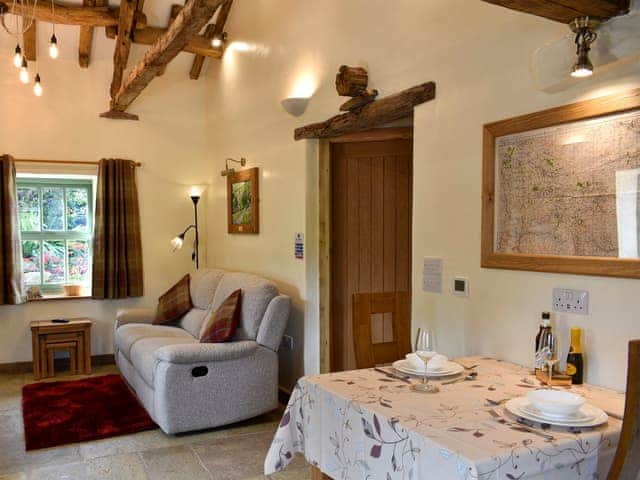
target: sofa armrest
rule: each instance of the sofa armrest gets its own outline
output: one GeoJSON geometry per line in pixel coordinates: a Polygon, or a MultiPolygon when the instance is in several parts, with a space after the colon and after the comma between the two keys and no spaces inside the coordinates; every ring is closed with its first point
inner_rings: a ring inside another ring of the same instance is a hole
{"type": "Polygon", "coordinates": [[[130,309],[118,309],[116,316],[116,322],[115,327],[116,329],[123,325],[131,323],[142,323],[151,324],[155,317],[155,309],[147,308],[132,308],[130,309]]]}
{"type": "Polygon", "coordinates": [[[195,343],[168,345],[160,348],[155,351],[156,360],[179,364],[206,363],[220,361],[232,360],[250,356],[254,354],[258,348],[258,343],[254,341],[235,341],[237,342],[219,343],[195,343]]]}

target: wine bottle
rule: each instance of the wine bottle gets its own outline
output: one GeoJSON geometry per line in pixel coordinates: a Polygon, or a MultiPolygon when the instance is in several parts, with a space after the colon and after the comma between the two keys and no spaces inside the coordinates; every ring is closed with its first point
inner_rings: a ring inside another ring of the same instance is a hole
{"type": "Polygon", "coordinates": [[[571,343],[567,359],[567,373],[572,379],[572,384],[583,384],[583,355],[581,345],[581,329],[574,326],[571,330],[571,343]]]}
{"type": "Polygon", "coordinates": [[[542,322],[537,336],[536,337],[536,346],[535,363],[534,368],[536,371],[545,369],[546,360],[552,352],[555,347],[555,340],[551,330],[550,312],[542,312],[542,322]]]}

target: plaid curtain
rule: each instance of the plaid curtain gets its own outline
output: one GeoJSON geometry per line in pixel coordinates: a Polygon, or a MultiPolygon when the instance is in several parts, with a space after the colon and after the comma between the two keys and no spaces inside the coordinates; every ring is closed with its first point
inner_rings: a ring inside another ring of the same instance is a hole
{"type": "Polygon", "coordinates": [[[1,155],[0,160],[0,213],[1,217],[0,224],[0,304],[19,304],[25,301],[22,286],[22,266],[21,237],[18,213],[15,164],[13,158],[8,155],[1,155]]]}
{"type": "Polygon", "coordinates": [[[95,227],[93,247],[93,263],[92,296],[98,299],[112,299],[143,296],[143,275],[140,224],[137,189],[135,179],[135,163],[129,160],[115,159],[102,159],[99,164],[99,170],[96,200],[95,227]]]}

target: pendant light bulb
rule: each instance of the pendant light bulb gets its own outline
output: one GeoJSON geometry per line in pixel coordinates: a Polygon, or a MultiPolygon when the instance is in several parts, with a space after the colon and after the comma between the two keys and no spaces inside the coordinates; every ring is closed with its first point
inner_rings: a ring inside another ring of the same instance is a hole
{"type": "Polygon", "coordinates": [[[41,79],[39,75],[39,73],[37,73],[35,77],[35,81],[33,89],[35,96],[40,97],[42,96],[43,92],[43,88],[41,84],[41,79]]]}
{"type": "Polygon", "coordinates": [[[59,55],[59,51],[55,34],[52,34],[49,45],[49,56],[53,59],[57,59],[59,55]]]}
{"type": "Polygon", "coordinates": [[[15,54],[13,59],[13,63],[16,68],[20,68],[22,64],[22,52],[19,44],[17,44],[15,50],[15,54]]]}
{"type": "Polygon", "coordinates": [[[29,82],[29,77],[28,66],[26,58],[23,57],[22,62],[20,69],[19,77],[20,81],[24,84],[28,84],[29,82]]]}

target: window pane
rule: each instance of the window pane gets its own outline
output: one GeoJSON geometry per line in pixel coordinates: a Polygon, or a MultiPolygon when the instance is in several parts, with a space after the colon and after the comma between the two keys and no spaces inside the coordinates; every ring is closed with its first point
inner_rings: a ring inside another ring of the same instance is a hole
{"type": "Polygon", "coordinates": [[[44,270],[44,284],[59,283],[64,283],[65,277],[65,241],[44,241],[44,252],[43,256],[44,270]]]}
{"type": "Polygon", "coordinates": [[[23,268],[23,277],[25,285],[41,285],[41,275],[40,271],[41,267],[40,246],[40,241],[29,241],[22,241],[22,254],[23,258],[22,262],[23,268]]]}
{"type": "Polygon", "coordinates": [[[45,187],[42,189],[43,219],[42,224],[43,230],[50,231],[60,231],[64,230],[64,189],[57,187],[45,187]]]}
{"type": "Polygon", "coordinates": [[[27,232],[40,231],[40,206],[38,190],[37,188],[29,187],[17,187],[19,219],[20,219],[21,231],[27,232]]]}
{"type": "Polygon", "coordinates": [[[89,246],[89,242],[84,240],[67,240],[68,266],[68,283],[87,283],[90,263],[89,246]]]}
{"type": "Polygon", "coordinates": [[[69,231],[88,232],[88,191],[83,188],[67,188],[66,191],[67,215],[67,230],[69,231]]]}

